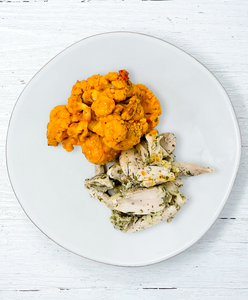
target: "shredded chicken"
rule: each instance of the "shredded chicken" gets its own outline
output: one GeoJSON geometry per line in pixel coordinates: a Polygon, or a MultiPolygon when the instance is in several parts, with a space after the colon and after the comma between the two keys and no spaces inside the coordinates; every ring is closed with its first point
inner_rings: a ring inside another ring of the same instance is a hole
{"type": "Polygon", "coordinates": [[[156,130],[151,130],[141,142],[130,150],[122,151],[117,161],[105,173],[103,166],[96,166],[96,176],[90,179],[85,179],[85,187],[89,189],[89,194],[107,205],[112,211],[111,221],[116,229],[126,232],[135,232],[149,227],[165,220],[170,221],[183,206],[188,199],[182,193],[179,188],[183,185],[182,179],[178,175],[192,176],[214,171],[212,169],[203,167],[192,163],[185,163],[175,162],[173,152],[176,145],[176,138],[173,133],[166,133],[159,135],[156,130]],[[110,189],[115,193],[111,196],[107,193],[110,189]]]}
{"type": "Polygon", "coordinates": [[[181,175],[188,176],[194,176],[206,173],[210,173],[215,171],[214,170],[210,168],[201,166],[194,163],[186,162],[174,162],[173,165],[179,168],[179,172],[181,175]]]}
{"type": "Polygon", "coordinates": [[[105,165],[99,165],[95,164],[95,175],[99,175],[105,173],[105,165]]]}
{"type": "Polygon", "coordinates": [[[154,214],[148,214],[139,218],[138,218],[136,222],[135,221],[128,225],[131,225],[126,228],[126,232],[135,232],[140,230],[145,229],[153,225],[155,225],[163,221],[172,219],[176,214],[177,212],[176,206],[174,205],[172,205],[154,214]]]}
{"type": "Polygon", "coordinates": [[[127,213],[140,214],[138,215],[148,214],[154,212],[161,211],[165,205],[163,199],[165,195],[164,191],[161,187],[157,186],[149,189],[143,188],[132,188],[127,191],[125,195],[117,200],[117,205],[115,209],[122,212],[127,213]]]}
{"type": "Polygon", "coordinates": [[[176,138],[174,134],[172,133],[163,133],[162,135],[161,133],[162,139],[160,141],[161,146],[166,150],[168,154],[170,154],[175,150],[176,144],[176,138]]]}

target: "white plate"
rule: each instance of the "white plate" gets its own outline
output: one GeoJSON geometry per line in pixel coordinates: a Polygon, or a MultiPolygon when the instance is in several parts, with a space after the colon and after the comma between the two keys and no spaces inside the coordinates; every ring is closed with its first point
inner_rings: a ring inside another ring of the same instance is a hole
{"type": "Polygon", "coordinates": [[[216,79],[203,65],[183,51],[168,43],[156,38],[140,34],[124,32],[114,32],[95,36],[82,40],[63,51],[42,68],[28,84],[18,99],[10,121],[7,143],[7,160],[9,176],[16,195],[23,209],[36,226],[55,242],[68,250],[87,258],[106,263],[124,266],[137,266],[151,264],[171,257],[183,251],[199,240],[215,221],[222,209],[230,193],[239,166],[241,147],[239,128],[231,103],[224,89],[216,79]],[[125,234],[114,229],[109,220],[110,210],[97,200],[90,198],[83,184],[85,178],[93,176],[95,167],[86,160],[79,147],[69,154],[61,147],[48,147],[46,139],[46,126],[49,120],[49,113],[54,106],[67,103],[73,84],[78,80],[83,80],[94,74],[105,74],[110,71],[117,71],[121,69],[129,70],[131,82],[146,84],[160,100],[163,111],[158,128],[160,132],[173,132],[177,137],[177,146],[176,150],[177,160],[193,162],[215,168],[215,173],[185,179],[183,191],[189,200],[171,223],[164,222],[134,234],[125,234]]]}

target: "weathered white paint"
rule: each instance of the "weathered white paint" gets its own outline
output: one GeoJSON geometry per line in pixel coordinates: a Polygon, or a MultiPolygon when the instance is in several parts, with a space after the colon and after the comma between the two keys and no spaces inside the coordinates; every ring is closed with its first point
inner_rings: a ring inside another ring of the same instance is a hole
{"type": "Polygon", "coordinates": [[[248,128],[248,2],[242,0],[230,1],[143,1],[139,0],[131,1],[57,1],[30,1],[0,1],[0,122],[0,271],[0,299],[153,299],[248,299],[248,128]],[[233,190],[225,207],[218,220],[205,236],[191,248],[176,257],[155,265],[137,268],[122,268],[96,263],[70,253],[53,243],[34,226],[23,212],[13,193],[7,176],[5,158],[5,145],[8,122],[15,102],[25,85],[42,66],[60,51],[71,44],[89,35],[116,30],[124,30],[145,33],[164,39],[183,49],[206,65],[220,81],[230,96],[239,121],[242,135],[243,154],[240,169],[233,190]]]}

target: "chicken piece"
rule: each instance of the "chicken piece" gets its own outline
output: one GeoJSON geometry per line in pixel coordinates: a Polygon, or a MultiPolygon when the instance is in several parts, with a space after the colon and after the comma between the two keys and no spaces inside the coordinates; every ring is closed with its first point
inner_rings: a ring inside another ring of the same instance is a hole
{"type": "Polygon", "coordinates": [[[89,161],[95,164],[98,164],[103,165],[109,162],[110,161],[114,161],[119,155],[120,151],[110,148],[104,143],[102,138],[96,134],[92,133],[89,132],[89,133],[85,139],[81,142],[80,141],[80,145],[85,156],[89,161]]]}
{"type": "Polygon", "coordinates": [[[175,180],[176,176],[176,174],[172,172],[172,166],[170,162],[167,162],[167,165],[161,166],[163,167],[157,166],[146,166],[141,169],[137,170],[137,171],[134,176],[135,176],[135,179],[139,182],[140,186],[149,187],[167,182],[167,181],[171,181],[175,180]]]}
{"type": "Polygon", "coordinates": [[[85,186],[88,190],[89,189],[93,188],[100,192],[105,192],[109,190],[114,188],[114,183],[109,177],[109,176],[104,173],[104,174],[95,175],[94,177],[89,179],[85,179],[85,186]]]}
{"type": "Polygon", "coordinates": [[[168,182],[164,184],[163,187],[169,194],[173,196],[173,200],[175,203],[175,207],[176,205],[177,210],[181,209],[181,207],[185,204],[188,199],[188,198],[183,195],[180,191],[177,185],[173,182],[168,182]]]}
{"type": "Polygon", "coordinates": [[[132,155],[134,155],[135,151],[132,149],[125,151],[121,151],[121,153],[119,157],[119,163],[121,167],[122,170],[126,176],[129,176],[129,171],[128,167],[129,161],[129,152],[132,155]]]}
{"type": "Polygon", "coordinates": [[[152,214],[144,215],[143,217],[139,218],[138,219],[138,220],[126,228],[126,232],[131,232],[133,233],[143,229],[145,229],[149,227],[159,223],[163,221],[171,219],[176,215],[177,211],[175,205],[172,205],[154,214],[152,214]]]}
{"type": "Polygon", "coordinates": [[[176,215],[177,211],[181,209],[188,199],[188,198],[183,195],[180,191],[178,187],[173,183],[175,182],[167,182],[161,186],[166,194],[167,197],[167,204],[166,201],[166,197],[164,197],[165,206],[162,210],[157,212],[153,214],[148,214],[143,216],[136,221],[127,228],[127,232],[135,232],[146,228],[166,220],[170,221],[169,220],[171,219],[176,215]]]}
{"type": "MultiPolygon", "coordinates": [[[[117,193],[111,196],[107,193],[108,191],[114,189],[115,185],[114,181],[110,179],[108,175],[106,173],[102,173],[102,174],[95,175],[95,176],[89,179],[85,179],[84,184],[85,188],[89,189],[89,193],[90,197],[98,199],[99,201],[103,203],[109,208],[112,210],[117,206],[117,199],[119,199],[122,195],[121,193],[117,193]]],[[[100,172],[103,170],[98,166],[95,170],[97,171],[95,172],[100,172]]]]}
{"type": "Polygon", "coordinates": [[[128,177],[124,174],[118,161],[116,161],[109,169],[107,172],[107,175],[111,178],[115,180],[117,180],[121,182],[122,180],[123,182],[123,176],[128,177]]]}
{"type": "Polygon", "coordinates": [[[154,127],[158,125],[159,121],[159,114],[160,116],[162,112],[161,110],[160,103],[158,100],[150,90],[145,86],[141,84],[137,84],[139,85],[136,85],[139,89],[141,93],[141,104],[144,110],[145,116],[149,125],[149,130],[153,129],[154,127]]]}
{"type": "Polygon", "coordinates": [[[67,109],[65,105],[59,105],[52,109],[51,113],[50,114],[50,121],[47,126],[47,133],[48,145],[51,146],[58,146],[59,142],[61,142],[63,139],[68,137],[67,130],[71,122],[71,115],[69,111],[67,109]]]}
{"type": "Polygon", "coordinates": [[[122,169],[125,175],[131,177],[133,180],[134,178],[134,177],[138,171],[143,169],[145,165],[144,164],[138,152],[135,148],[133,148],[127,151],[122,151],[120,156],[119,158],[119,162],[122,169]]]}
{"type": "Polygon", "coordinates": [[[199,175],[205,173],[209,173],[214,172],[214,170],[210,168],[201,166],[194,163],[186,162],[173,162],[173,165],[177,167],[179,170],[179,174],[186,176],[194,176],[199,175]]]}
{"type": "Polygon", "coordinates": [[[174,156],[173,154],[169,154],[161,145],[160,142],[163,138],[163,136],[161,134],[159,137],[157,130],[153,129],[155,130],[150,131],[145,137],[147,141],[148,145],[148,149],[150,156],[149,164],[151,165],[155,165],[162,166],[167,164],[167,160],[169,161],[174,160],[174,156]]]}
{"type": "Polygon", "coordinates": [[[146,139],[148,143],[148,148],[150,156],[150,159],[149,164],[152,165],[162,165],[167,162],[162,161],[164,157],[168,156],[168,154],[165,149],[161,147],[160,142],[160,141],[162,137],[158,135],[157,130],[152,130],[146,135],[146,139]]]}
{"type": "Polygon", "coordinates": [[[111,209],[115,209],[113,203],[115,203],[114,199],[119,197],[121,195],[117,194],[111,197],[106,193],[109,190],[114,188],[114,183],[105,173],[103,174],[97,175],[92,178],[88,179],[85,179],[84,185],[89,191],[89,195],[94,198],[97,198],[99,201],[104,203],[108,207],[111,209]]]}
{"type": "Polygon", "coordinates": [[[172,182],[178,187],[179,187],[183,186],[183,182],[181,178],[180,177],[176,177],[174,181],[172,182]]]}
{"type": "Polygon", "coordinates": [[[134,193],[129,198],[127,193],[122,200],[117,199],[117,206],[115,206],[112,217],[111,216],[111,221],[116,229],[119,229],[124,232],[135,232],[146,228],[166,220],[171,220],[181,208],[185,203],[187,199],[180,191],[176,185],[172,182],[168,182],[160,186],[147,189],[148,188],[139,188],[133,189],[134,193]],[[157,207],[152,207],[153,211],[147,209],[144,211],[143,209],[148,198],[149,200],[149,191],[156,191],[157,188],[158,197],[155,198],[155,195],[151,195],[150,203],[154,204],[154,197],[157,202],[157,207]],[[138,211],[135,213],[130,212],[130,208],[135,207],[132,209],[138,211]],[[159,197],[164,201],[159,204],[159,197]],[[140,198],[142,202],[139,203],[140,198]]]}
{"type": "MultiPolygon", "coordinates": [[[[173,133],[162,134],[160,137],[155,129],[145,136],[146,140],[126,151],[122,151],[118,161],[110,168],[106,174],[96,176],[85,183],[90,190],[90,195],[98,198],[109,207],[112,211],[111,221],[116,229],[126,232],[135,232],[153,225],[165,220],[170,221],[186,202],[189,199],[181,193],[179,187],[183,185],[181,178],[177,177],[179,172],[184,175],[192,176],[207,172],[212,172],[214,170],[191,163],[172,162],[168,160],[173,156],[172,152],[175,150],[176,139],[173,133]],[[114,195],[110,197],[107,192],[111,189],[113,189],[114,195]],[[114,182],[111,178],[118,184],[113,188],[114,182]]],[[[97,167],[97,172],[104,172],[97,167]]]]}
{"type": "Polygon", "coordinates": [[[144,164],[147,165],[149,161],[149,157],[148,146],[146,142],[144,141],[142,141],[137,145],[135,147],[139,154],[144,164]]]}
{"type": "Polygon", "coordinates": [[[146,157],[147,153],[145,147],[140,144],[134,148],[127,151],[122,151],[119,159],[120,165],[125,175],[131,177],[135,184],[139,184],[141,186],[149,187],[160,184],[165,182],[174,180],[178,173],[178,169],[169,162],[163,159],[165,153],[156,138],[160,138],[159,137],[156,132],[149,133],[146,137],[148,144],[149,151],[151,156],[146,157]],[[153,166],[150,161],[155,162],[153,163],[159,166],[153,166]],[[146,166],[147,161],[149,161],[149,166],[146,166]],[[143,158],[141,155],[141,151],[143,151],[143,158]]]}
{"type": "Polygon", "coordinates": [[[154,166],[150,165],[146,166],[141,156],[135,147],[127,151],[122,151],[119,160],[121,168],[125,175],[131,177],[134,184],[139,185],[145,187],[150,187],[156,185],[161,184],[165,182],[174,180],[177,175],[177,171],[178,171],[176,167],[173,168],[171,162],[164,161],[163,166],[154,166]]]}
{"type": "Polygon", "coordinates": [[[110,218],[112,225],[113,223],[114,228],[121,231],[125,233],[131,225],[137,222],[140,216],[131,214],[126,214],[116,210],[112,210],[112,215],[110,218]]]}
{"type": "Polygon", "coordinates": [[[162,139],[160,140],[160,144],[167,153],[170,154],[175,150],[176,144],[176,138],[174,134],[172,133],[164,133],[159,136],[162,136],[162,139]]]}
{"type": "Polygon", "coordinates": [[[131,188],[132,184],[132,182],[131,178],[125,175],[119,163],[120,162],[115,162],[113,166],[111,166],[107,172],[107,175],[111,178],[115,180],[118,180],[122,185],[126,189],[127,189],[131,188]]]}
{"type": "MultiPolygon", "coordinates": [[[[144,168],[144,164],[141,158],[141,157],[135,148],[130,149],[132,150],[128,150],[128,154],[127,154],[129,158],[128,167],[128,176],[132,178],[133,180],[137,180],[136,174],[142,169],[144,168]]],[[[122,160],[122,164],[123,166],[123,162],[122,160]]]]}
{"type": "Polygon", "coordinates": [[[163,197],[166,195],[162,188],[158,187],[154,187],[149,189],[143,188],[133,188],[127,191],[127,192],[124,196],[117,199],[117,204],[114,209],[126,213],[130,213],[142,215],[147,214],[154,212],[161,211],[165,207],[163,197]]]}
{"type": "MultiPolygon", "coordinates": [[[[114,183],[106,173],[97,175],[90,179],[85,179],[85,186],[89,191],[91,197],[97,198],[108,206],[109,208],[126,213],[130,213],[134,214],[143,215],[157,212],[162,210],[166,207],[170,205],[172,200],[179,209],[179,205],[183,206],[182,200],[188,199],[181,194],[176,185],[172,184],[166,184],[151,188],[133,188],[126,190],[124,194],[122,193],[117,193],[110,197],[106,192],[109,190],[114,188],[114,183]]],[[[96,171],[99,172],[99,165],[96,171]]],[[[115,165],[114,169],[118,167],[115,165]]]]}
{"type": "Polygon", "coordinates": [[[100,175],[105,173],[105,168],[106,166],[105,165],[101,165],[95,164],[95,175],[100,175]]]}

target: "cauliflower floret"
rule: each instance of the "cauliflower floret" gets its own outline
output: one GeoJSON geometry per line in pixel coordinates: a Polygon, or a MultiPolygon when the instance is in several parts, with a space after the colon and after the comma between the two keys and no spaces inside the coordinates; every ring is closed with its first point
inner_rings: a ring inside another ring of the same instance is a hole
{"type": "Polygon", "coordinates": [[[94,125],[91,122],[91,130],[99,135],[103,137],[103,142],[109,147],[118,150],[126,150],[130,149],[134,145],[138,144],[140,142],[140,138],[148,131],[148,124],[145,118],[143,118],[138,121],[130,120],[126,121],[122,120],[121,116],[113,114],[104,118],[100,118],[99,122],[94,125]]]}
{"type": "Polygon", "coordinates": [[[67,110],[65,105],[59,105],[52,109],[51,113],[50,114],[50,121],[47,126],[47,133],[48,145],[51,146],[58,146],[59,142],[61,142],[63,139],[68,137],[67,131],[68,127],[71,122],[71,115],[67,110]]]}
{"type": "Polygon", "coordinates": [[[74,149],[73,145],[80,145],[80,142],[83,141],[85,136],[87,136],[88,132],[88,122],[83,120],[78,123],[71,123],[67,130],[68,138],[67,138],[63,140],[62,141],[63,148],[67,151],[70,152],[74,149]]]}
{"type": "Polygon", "coordinates": [[[107,87],[110,87],[109,81],[102,76],[100,75],[93,75],[85,81],[85,80],[81,81],[77,81],[75,85],[73,87],[71,92],[71,96],[69,97],[67,107],[69,111],[73,114],[77,113],[86,108],[85,104],[90,105],[91,105],[94,100],[94,98],[92,94],[97,91],[100,91],[107,87]]]}
{"type": "Polygon", "coordinates": [[[111,84],[111,88],[107,91],[112,96],[115,101],[116,102],[120,102],[126,100],[126,98],[131,97],[135,95],[137,90],[134,84],[133,85],[129,79],[128,75],[129,73],[125,70],[120,70],[119,73],[115,72],[111,72],[105,75],[104,78],[109,80],[111,84]]]}
{"type": "Polygon", "coordinates": [[[127,120],[127,121],[131,119],[137,121],[143,118],[144,118],[144,110],[141,104],[140,103],[140,98],[136,95],[132,97],[125,101],[121,102],[115,106],[115,108],[113,112],[115,114],[120,115],[123,120],[127,120]]]}
{"type": "Polygon", "coordinates": [[[94,101],[91,107],[91,109],[95,111],[96,116],[100,117],[104,117],[110,114],[111,114],[115,107],[115,101],[112,99],[105,96],[103,96],[94,101]]]}
{"type": "Polygon", "coordinates": [[[69,112],[73,114],[75,114],[79,113],[83,110],[83,106],[86,104],[83,104],[82,99],[82,95],[84,91],[85,85],[86,84],[81,84],[81,82],[77,81],[77,82],[73,87],[71,92],[71,96],[69,97],[68,102],[66,106],[69,112]]]}
{"type": "Polygon", "coordinates": [[[93,89],[100,90],[102,89],[109,84],[108,78],[107,80],[104,76],[100,75],[94,75],[92,76],[87,79],[87,83],[88,89],[95,90],[93,89]]]}
{"type": "Polygon", "coordinates": [[[136,86],[140,89],[141,93],[141,104],[144,110],[145,116],[149,125],[149,130],[150,130],[156,126],[157,126],[159,122],[159,117],[157,116],[161,115],[162,111],[161,110],[160,103],[158,100],[150,90],[145,86],[141,84],[139,84],[136,86]]]}
{"type": "Polygon", "coordinates": [[[124,120],[128,120],[132,119],[137,109],[137,107],[140,101],[137,96],[133,96],[133,97],[129,99],[127,104],[122,104],[122,105],[124,108],[123,113],[122,111],[121,118],[124,120]]]}
{"type": "Polygon", "coordinates": [[[105,144],[109,147],[114,148],[114,146],[118,143],[122,141],[126,138],[127,131],[127,127],[125,123],[121,118],[120,116],[112,114],[100,119],[98,123],[93,127],[92,131],[96,132],[99,135],[103,137],[103,140],[105,144]]]}
{"type": "Polygon", "coordinates": [[[89,161],[95,164],[98,164],[103,165],[111,161],[114,161],[118,156],[120,152],[111,148],[110,148],[104,143],[102,138],[98,135],[93,133],[89,133],[82,142],[80,142],[81,147],[84,154],[89,161]]]}
{"type": "Polygon", "coordinates": [[[113,147],[114,149],[119,150],[127,150],[133,147],[133,145],[135,145],[139,143],[142,136],[147,133],[148,129],[148,123],[147,123],[145,118],[142,119],[138,121],[139,122],[133,120],[127,121],[125,123],[127,130],[126,138],[125,139],[114,146],[113,147]]]}

